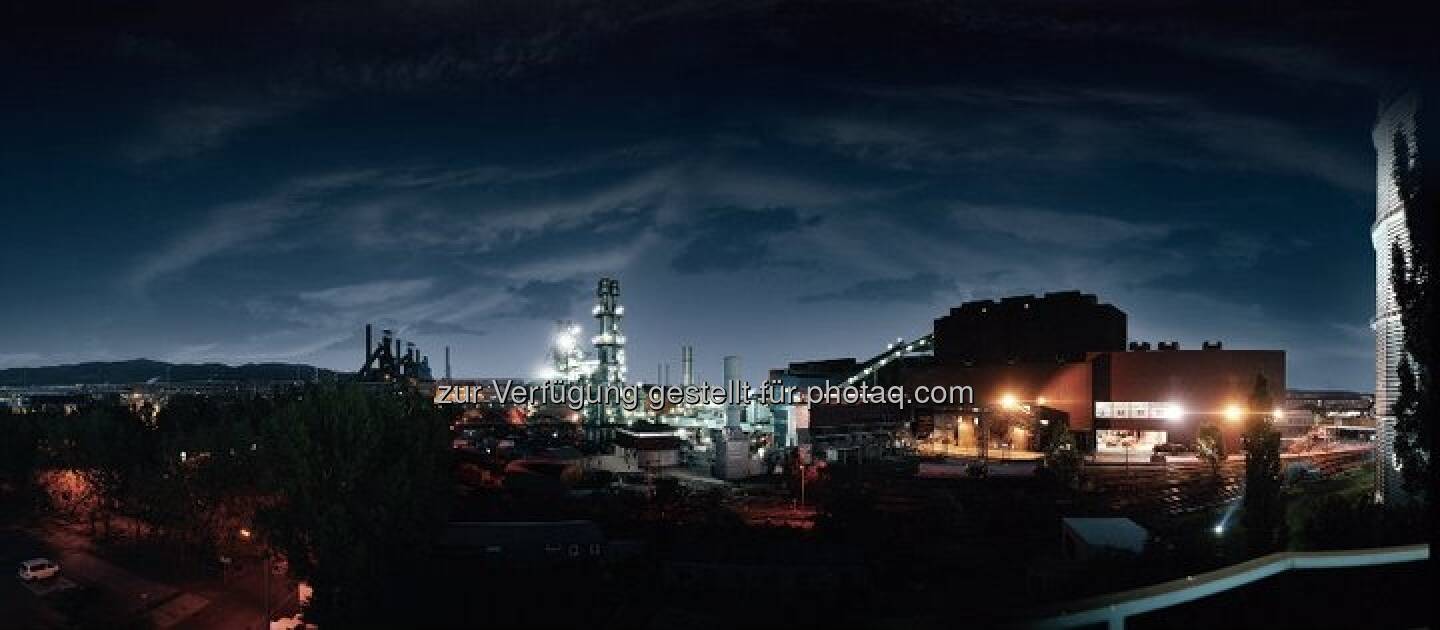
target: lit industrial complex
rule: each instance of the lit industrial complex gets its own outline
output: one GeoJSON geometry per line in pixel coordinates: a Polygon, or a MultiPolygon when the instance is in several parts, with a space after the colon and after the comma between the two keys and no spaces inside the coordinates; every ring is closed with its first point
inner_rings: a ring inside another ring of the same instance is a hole
{"type": "MultiPolygon", "coordinates": [[[[1212,341],[1197,349],[1182,349],[1177,342],[1127,342],[1126,317],[1118,308],[1076,291],[966,303],[936,321],[933,354],[901,357],[866,378],[907,387],[968,385],[975,391],[975,404],[899,409],[883,405],[854,406],[825,404],[811,408],[809,434],[817,442],[854,446],[881,431],[908,432],[910,439],[981,449],[992,443],[1023,450],[1028,444],[1029,419],[1065,422],[1083,450],[1105,454],[1131,451],[1148,457],[1156,445],[1191,442],[1199,425],[1215,423],[1230,442],[1238,443],[1240,417],[1252,413],[1272,414],[1274,409],[1252,410],[1245,406],[1258,377],[1279,397],[1285,390],[1285,356],[1282,350],[1234,350],[1212,341]]],[[[779,375],[800,378],[844,378],[851,364],[847,359],[795,364],[779,375]]]]}
{"type": "MultiPolygon", "coordinates": [[[[1286,368],[1284,350],[1227,348],[1220,342],[1205,342],[1198,348],[1183,348],[1176,342],[1130,342],[1125,312],[1089,294],[1071,291],[968,302],[935,320],[933,332],[912,341],[898,340],[870,359],[841,358],[796,362],[768,374],[772,382],[794,389],[838,384],[898,386],[904,389],[965,387],[972,398],[940,404],[849,403],[833,400],[729,401],[725,404],[667,405],[660,409],[625,409],[616,404],[590,406],[578,413],[529,408],[531,416],[564,418],[584,426],[590,439],[613,445],[650,468],[680,465],[679,451],[708,452],[715,478],[732,479],[761,473],[788,449],[798,449],[805,458],[839,459],[876,456],[899,449],[948,448],[977,453],[1027,450],[1036,422],[1063,422],[1084,452],[1146,459],[1169,444],[1191,444],[1202,425],[1215,424],[1232,448],[1239,448],[1240,420],[1250,414],[1285,417],[1286,368]],[[1272,408],[1249,410],[1249,399],[1259,379],[1275,394],[1272,408]]],[[[607,277],[598,283],[594,313],[599,327],[588,350],[581,345],[582,328],[570,321],[558,322],[544,380],[596,384],[625,384],[626,371],[619,282],[607,277]]],[[[692,348],[682,345],[680,385],[694,385],[692,348]]],[[[724,357],[725,382],[740,380],[740,357],[724,357]]],[[[652,388],[670,385],[661,369],[652,388]]]]}

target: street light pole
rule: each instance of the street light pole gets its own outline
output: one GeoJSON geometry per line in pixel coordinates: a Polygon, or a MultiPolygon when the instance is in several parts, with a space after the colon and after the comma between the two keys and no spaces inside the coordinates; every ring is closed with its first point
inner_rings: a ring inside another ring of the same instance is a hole
{"type": "Polygon", "coordinates": [[[267,545],[265,552],[265,565],[263,568],[264,576],[263,580],[264,582],[265,622],[264,629],[269,630],[271,620],[270,589],[270,584],[269,575],[271,574],[272,564],[270,551],[267,545]]]}

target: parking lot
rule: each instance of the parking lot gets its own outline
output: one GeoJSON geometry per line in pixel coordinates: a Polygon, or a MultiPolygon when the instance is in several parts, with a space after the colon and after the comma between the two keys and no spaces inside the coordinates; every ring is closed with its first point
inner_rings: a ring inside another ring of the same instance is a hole
{"type": "Polygon", "coordinates": [[[0,616],[5,627],[30,628],[59,628],[63,620],[47,603],[45,599],[74,588],[77,584],[62,572],[59,576],[47,580],[32,582],[22,582],[16,574],[20,562],[34,557],[47,556],[52,551],[40,541],[20,530],[0,530],[0,565],[5,570],[0,578],[0,616]]]}

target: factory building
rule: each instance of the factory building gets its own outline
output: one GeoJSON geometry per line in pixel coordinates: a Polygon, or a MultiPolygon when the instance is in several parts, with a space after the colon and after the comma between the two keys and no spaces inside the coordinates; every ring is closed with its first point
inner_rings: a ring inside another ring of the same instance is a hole
{"type": "MultiPolygon", "coordinates": [[[[1043,418],[1066,422],[1082,448],[1099,454],[1149,454],[1157,444],[1192,443],[1198,428],[1210,422],[1218,425],[1230,446],[1238,449],[1244,413],[1274,414],[1275,409],[1247,409],[1257,378],[1265,378],[1276,408],[1284,412],[1286,375],[1283,350],[1233,350],[1211,341],[1196,349],[1182,349],[1177,342],[1127,343],[1125,313],[1088,295],[1070,292],[967,303],[936,321],[934,356],[909,356],[893,362],[864,382],[905,388],[970,386],[974,399],[965,404],[895,406],[888,404],[811,404],[808,433],[818,448],[829,443],[837,450],[873,448],[880,445],[932,441],[969,448],[1005,447],[1023,450],[1029,446],[1029,421],[1043,418]]],[[[821,378],[835,384],[856,363],[850,359],[797,363],[771,374],[782,382],[802,384],[821,378]]]]}
{"type": "Polygon", "coordinates": [[[971,301],[952,309],[949,314],[936,320],[934,325],[935,355],[942,362],[984,364],[1004,362],[1036,362],[1074,360],[1083,357],[1086,352],[1123,350],[1126,346],[1126,314],[1112,305],[1099,303],[1096,296],[1075,291],[1048,293],[1042,297],[1016,296],[998,300],[971,301]]]}
{"type": "Polygon", "coordinates": [[[365,361],[358,373],[359,379],[363,382],[398,382],[403,381],[416,382],[433,380],[428,356],[422,355],[414,342],[404,342],[390,329],[382,329],[380,342],[376,343],[373,338],[373,327],[369,324],[365,325],[365,361]]]}
{"type": "MultiPolygon", "coordinates": [[[[1323,444],[1363,442],[1372,442],[1375,438],[1374,398],[1370,393],[1336,390],[1292,390],[1288,392],[1284,416],[1276,423],[1285,439],[1303,441],[1310,444],[1323,444]]],[[[1295,450],[1303,450],[1307,444],[1295,450]]]]}

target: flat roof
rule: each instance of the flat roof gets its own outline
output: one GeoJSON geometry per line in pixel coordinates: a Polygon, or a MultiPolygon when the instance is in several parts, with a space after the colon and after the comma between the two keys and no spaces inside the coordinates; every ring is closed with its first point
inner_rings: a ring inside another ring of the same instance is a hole
{"type": "Polygon", "coordinates": [[[1087,544],[1099,547],[1109,547],[1137,552],[1142,551],[1149,532],[1129,518],[1117,517],[1064,517],[1061,522],[1087,544]]]}

